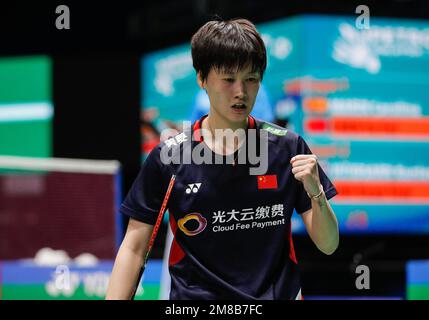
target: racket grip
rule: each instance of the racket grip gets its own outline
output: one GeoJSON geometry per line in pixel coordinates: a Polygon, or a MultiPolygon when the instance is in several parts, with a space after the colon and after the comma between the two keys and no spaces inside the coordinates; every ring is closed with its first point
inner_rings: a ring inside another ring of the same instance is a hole
{"type": "Polygon", "coordinates": [[[133,294],[132,295],[131,300],[134,300],[136,293],[138,289],[139,285],[141,281],[141,279],[145,269],[145,265],[143,265],[140,270],[139,273],[134,290],[133,294]]]}

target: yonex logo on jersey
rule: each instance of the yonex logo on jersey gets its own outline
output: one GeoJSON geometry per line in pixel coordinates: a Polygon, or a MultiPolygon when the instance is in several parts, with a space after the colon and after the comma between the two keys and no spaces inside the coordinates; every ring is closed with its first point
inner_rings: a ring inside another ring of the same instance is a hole
{"type": "Polygon", "coordinates": [[[193,193],[197,193],[199,190],[202,183],[195,183],[191,184],[188,184],[188,186],[185,191],[187,195],[188,194],[193,193]]]}

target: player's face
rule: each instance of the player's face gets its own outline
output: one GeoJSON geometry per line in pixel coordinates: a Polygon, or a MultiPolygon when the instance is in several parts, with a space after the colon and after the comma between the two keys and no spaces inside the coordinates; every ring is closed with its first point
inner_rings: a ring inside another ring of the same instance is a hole
{"type": "Polygon", "coordinates": [[[260,85],[260,77],[258,72],[252,72],[250,65],[240,70],[232,71],[221,71],[214,68],[211,69],[206,80],[203,84],[207,91],[210,101],[210,117],[221,120],[227,124],[235,125],[239,123],[244,123],[253,108],[260,85]]]}

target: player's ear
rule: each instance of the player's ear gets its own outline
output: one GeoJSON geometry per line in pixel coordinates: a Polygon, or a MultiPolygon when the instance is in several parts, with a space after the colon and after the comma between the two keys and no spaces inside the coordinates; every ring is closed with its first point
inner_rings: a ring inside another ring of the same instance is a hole
{"type": "Polygon", "coordinates": [[[198,72],[197,77],[197,82],[199,86],[201,89],[205,89],[205,86],[203,81],[202,79],[201,72],[202,71],[198,72]]]}

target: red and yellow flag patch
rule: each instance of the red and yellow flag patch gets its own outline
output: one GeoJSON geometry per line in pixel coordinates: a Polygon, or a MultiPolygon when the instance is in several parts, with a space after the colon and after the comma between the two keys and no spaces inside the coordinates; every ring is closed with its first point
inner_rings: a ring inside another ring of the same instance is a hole
{"type": "Polygon", "coordinates": [[[277,175],[264,175],[260,176],[257,176],[258,185],[258,189],[277,189],[278,186],[277,181],[277,175]]]}

